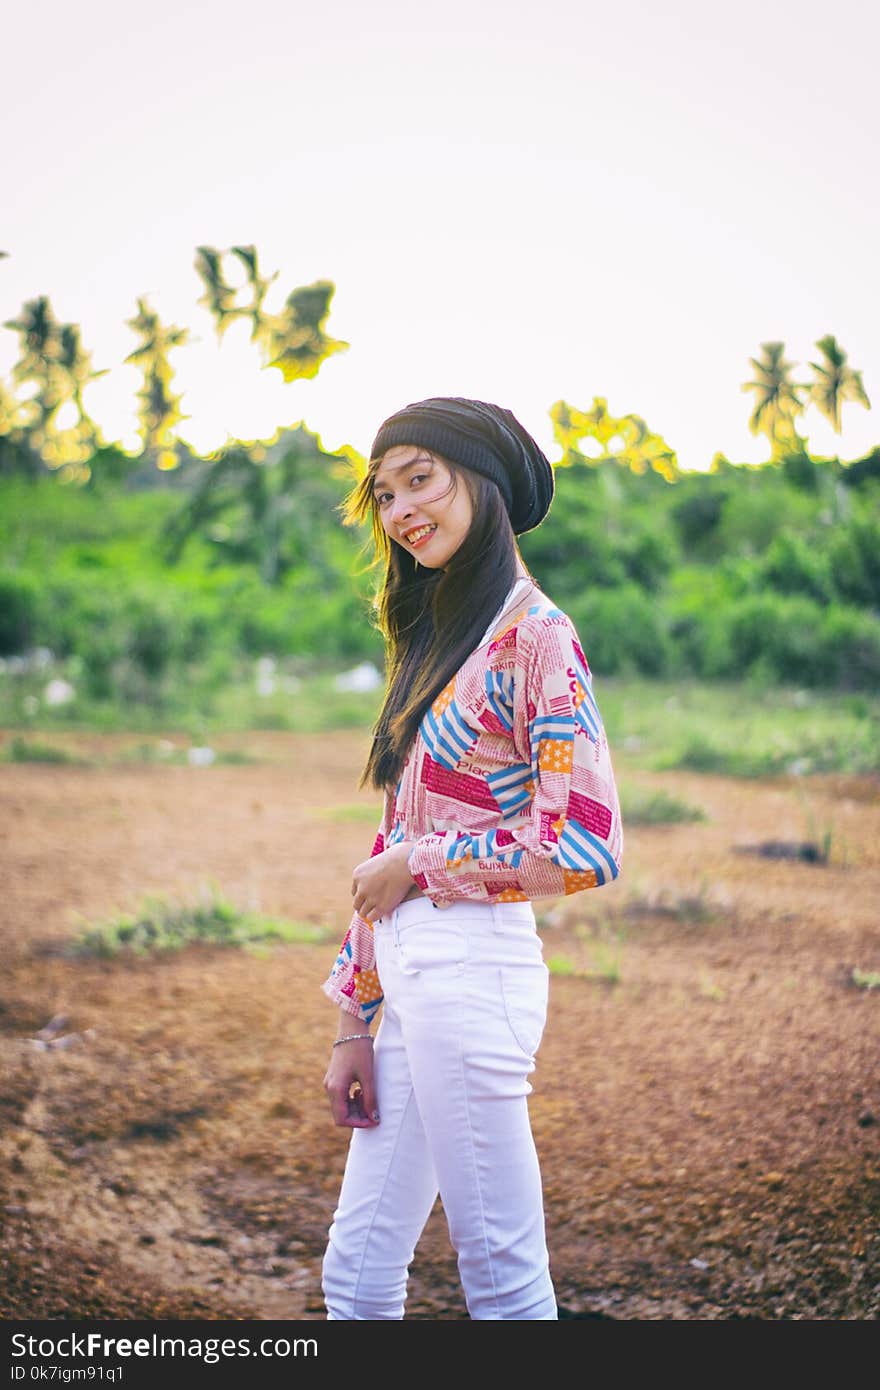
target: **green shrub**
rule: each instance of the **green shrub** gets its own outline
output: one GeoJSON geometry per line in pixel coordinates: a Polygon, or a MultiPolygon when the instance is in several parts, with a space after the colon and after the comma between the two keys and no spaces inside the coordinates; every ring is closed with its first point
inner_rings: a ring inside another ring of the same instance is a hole
{"type": "Polygon", "coordinates": [[[620,510],[619,482],[609,470],[593,468],[581,464],[555,470],[556,494],[553,507],[543,525],[522,537],[521,546],[526,563],[556,601],[563,605],[586,590],[615,587],[626,582],[627,570],[618,542],[617,518],[620,510]]]}
{"type": "Polygon", "coordinates": [[[99,630],[92,634],[91,639],[78,661],[85,694],[90,700],[111,700],[117,692],[114,676],[114,670],[123,653],[115,631],[99,630]]]}
{"type": "Polygon", "coordinates": [[[633,583],[613,589],[601,589],[579,595],[569,602],[568,611],[580,635],[590,667],[605,676],[640,672],[652,676],[663,676],[673,667],[674,657],[666,616],[659,604],[633,583]]]}
{"type": "Polygon", "coordinates": [[[671,517],[678,531],[681,543],[686,552],[707,557],[718,551],[716,533],[721,520],[728,491],[726,487],[720,486],[714,478],[700,479],[683,479],[680,485],[683,491],[671,508],[671,517]]]}
{"type": "Polygon", "coordinates": [[[656,526],[650,529],[636,530],[624,536],[620,549],[623,561],[628,577],[648,592],[661,590],[679,558],[673,535],[667,530],[656,526]]]}
{"type": "Polygon", "coordinates": [[[833,605],[822,616],[819,632],[819,647],[822,665],[821,683],[831,685],[844,690],[876,691],[880,686],[880,619],[860,610],[833,605]]]}
{"type": "Polygon", "coordinates": [[[750,557],[763,555],[780,532],[803,532],[811,529],[819,508],[818,498],[786,484],[784,476],[772,469],[765,468],[746,471],[732,484],[718,528],[716,557],[726,554],[750,557]]]}
{"type": "Polygon", "coordinates": [[[704,773],[713,773],[730,777],[757,778],[780,775],[787,770],[791,760],[790,754],[781,749],[755,748],[747,746],[728,746],[713,740],[701,733],[694,733],[687,738],[677,752],[658,759],[655,765],[659,770],[682,769],[704,773]]]}
{"type": "Polygon", "coordinates": [[[87,761],[58,746],[36,742],[16,737],[2,748],[2,760],[15,763],[28,763],[33,762],[51,764],[76,765],[87,765],[87,761]]]}
{"type": "Polygon", "coordinates": [[[821,684],[823,673],[815,635],[823,613],[818,605],[809,599],[769,594],[754,594],[735,601],[717,612],[706,645],[704,674],[713,677],[740,677],[751,672],[785,682],[808,685],[821,684]]]}
{"type": "Polygon", "coordinates": [[[757,570],[756,577],[759,584],[768,586],[778,592],[791,595],[804,595],[818,602],[827,602],[832,598],[834,591],[830,565],[826,556],[817,551],[815,545],[800,537],[782,532],[774,538],[757,570]]]}
{"type": "Polygon", "coordinates": [[[832,537],[829,550],[830,569],[837,594],[848,603],[880,609],[880,523],[875,518],[866,517],[855,519],[837,529],[832,537]]]}
{"type": "Polygon", "coordinates": [[[625,825],[643,825],[674,824],[703,821],[707,819],[706,813],[700,808],[685,802],[661,789],[650,791],[636,791],[621,789],[621,806],[622,818],[625,825]]]}
{"type": "Polygon", "coordinates": [[[22,653],[37,643],[38,619],[38,596],[36,583],[30,577],[9,573],[0,573],[0,656],[22,653]]]}

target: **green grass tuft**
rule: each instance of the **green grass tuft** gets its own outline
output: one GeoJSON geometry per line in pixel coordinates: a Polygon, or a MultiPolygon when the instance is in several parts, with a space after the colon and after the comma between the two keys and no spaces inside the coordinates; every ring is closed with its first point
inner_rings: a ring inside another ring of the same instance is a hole
{"type": "Polygon", "coordinates": [[[0,750],[0,759],[7,762],[20,763],[32,762],[81,766],[88,765],[88,761],[57,746],[29,741],[16,736],[0,750]]]}
{"type": "Polygon", "coordinates": [[[546,963],[549,971],[551,975],[574,975],[579,973],[573,963],[563,956],[555,956],[548,959],[546,963]]]}
{"type": "Polygon", "coordinates": [[[382,814],[382,807],[374,804],[366,803],[349,803],[326,807],[315,808],[314,813],[317,817],[331,820],[335,822],[363,822],[378,825],[382,814]]]}
{"type": "Polygon", "coordinates": [[[246,947],[280,944],[322,942],[331,934],[317,925],[275,918],[254,912],[241,912],[215,892],[210,901],[195,906],[171,902],[158,897],[147,897],[135,915],[124,915],[93,926],[86,924],[70,946],[71,956],[108,958],[120,955],[142,955],[154,952],[178,950],[190,945],[246,947]]]}
{"type": "Polygon", "coordinates": [[[701,808],[685,802],[663,790],[657,790],[648,792],[623,789],[621,793],[621,810],[624,823],[630,825],[645,825],[674,824],[707,820],[706,814],[701,808]]]}
{"type": "Polygon", "coordinates": [[[787,772],[793,760],[791,755],[780,749],[728,747],[698,734],[690,737],[678,750],[660,757],[655,764],[656,770],[670,770],[681,769],[744,778],[758,778],[782,775],[787,772]]]}
{"type": "Polygon", "coordinates": [[[600,941],[592,942],[591,952],[593,959],[592,968],[577,967],[565,956],[554,956],[547,960],[546,964],[551,975],[568,976],[590,981],[601,980],[611,984],[618,984],[621,978],[621,960],[619,951],[600,941]]]}
{"type": "Polygon", "coordinates": [[[851,973],[851,979],[856,986],[863,989],[870,990],[880,987],[880,973],[868,971],[863,971],[858,968],[854,967],[851,973]]]}

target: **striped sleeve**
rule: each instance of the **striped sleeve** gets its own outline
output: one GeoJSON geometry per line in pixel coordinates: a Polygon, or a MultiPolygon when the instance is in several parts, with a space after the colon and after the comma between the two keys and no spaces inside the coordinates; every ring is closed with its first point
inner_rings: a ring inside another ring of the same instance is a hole
{"type": "Polygon", "coordinates": [[[507,714],[519,760],[489,782],[502,815],[498,827],[477,836],[454,828],[419,838],[409,860],[410,872],[423,891],[440,906],[464,897],[486,900],[518,900],[570,894],[609,883],[620,874],[623,840],[619,803],[607,739],[592,689],[592,675],[571,619],[556,608],[526,617],[518,626],[516,658],[507,714]]]}
{"type": "MultiPolygon", "coordinates": [[[[383,1000],[383,992],[376,968],[375,947],[372,922],[355,912],[328,977],[321,986],[325,994],[336,1004],[367,1025],[372,1021],[383,1000]]],[[[388,840],[391,797],[386,793],[382,817],[370,855],[371,858],[383,851],[388,840]]]]}

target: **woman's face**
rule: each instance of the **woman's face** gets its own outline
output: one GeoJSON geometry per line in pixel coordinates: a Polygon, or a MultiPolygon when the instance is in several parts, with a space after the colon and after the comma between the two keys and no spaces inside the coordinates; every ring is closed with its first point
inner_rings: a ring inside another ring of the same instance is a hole
{"type": "Polygon", "coordinates": [[[455,478],[451,467],[440,457],[419,446],[399,445],[391,448],[386,452],[373,480],[373,492],[383,527],[390,538],[396,541],[426,568],[445,568],[466,537],[473,519],[473,506],[468,488],[455,478]]]}

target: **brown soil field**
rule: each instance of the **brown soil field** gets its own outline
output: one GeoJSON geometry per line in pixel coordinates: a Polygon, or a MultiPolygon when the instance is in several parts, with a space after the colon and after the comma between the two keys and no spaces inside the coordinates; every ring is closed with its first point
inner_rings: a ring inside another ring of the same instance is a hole
{"type": "MultiPolygon", "coordinates": [[[[336,1014],[320,989],[350,917],[350,867],[368,855],[374,826],[332,812],[377,799],[355,790],[366,743],[361,732],[312,737],[263,732],[215,739],[217,748],[243,748],[261,761],[200,768],[114,761],[137,736],[56,734],[53,741],[99,761],[94,766],[0,765],[0,953],[0,1314],[7,1318],[323,1319],[319,1267],[350,1135],[332,1124],[322,1086],[336,1014]],[[81,923],[133,911],[147,893],[194,902],[212,884],[235,904],[326,927],[326,942],[251,950],[197,946],[159,956],[87,961],[64,953],[81,923]]],[[[616,772],[641,788],[661,787],[706,811],[705,823],[627,829],[623,874],[609,887],[536,904],[548,959],[565,958],[576,970],[552,975],[550,1015],[529,1100],[544,1179],[551,1266],[563,1317],[630,1319],[871,1319],[880,1312],[880,990],[854,984],[852,970],[880,972],[880,782],[836,777],[742,781],[694,774],[641,772],[617,755],[616,772]],[[828,863],[768,859],[741,848],[770,840],[800,841],[833,829],[828,863]]],[[[439,1202],[412,1262],[408,1318],[464,1319],[467,1315],[439,1202]]]]}

